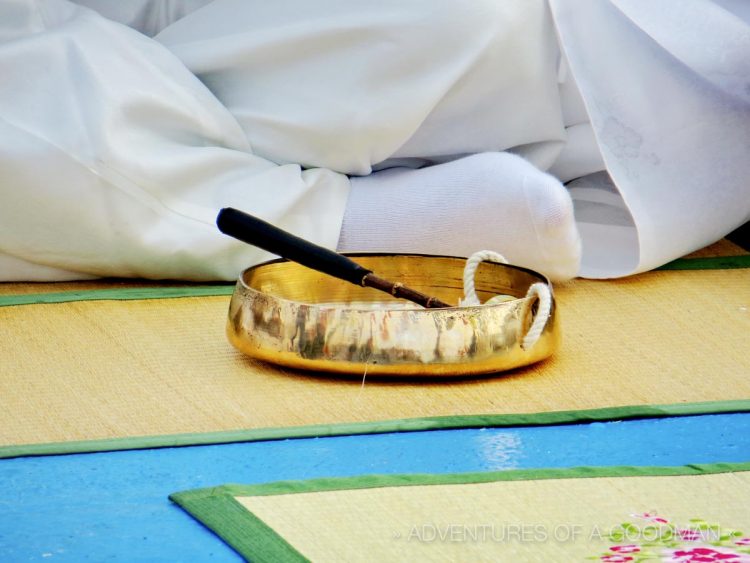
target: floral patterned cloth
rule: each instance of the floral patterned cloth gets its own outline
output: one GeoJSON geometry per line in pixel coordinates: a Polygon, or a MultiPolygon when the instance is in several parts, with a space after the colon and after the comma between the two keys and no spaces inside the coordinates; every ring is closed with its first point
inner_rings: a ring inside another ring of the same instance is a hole
{"type": "Polygon", "coordinates": [[[739,563],[750,563],[750,537],[737,530],[725,528],[717,524],[711,524],[701,519],[691,519],[687,525],[679,525],[653,512],[646,512],[630,515],[636,520],[619,524],[609,533],[609,538],[612,543],[605,553],[588,558],[608,563],[637,563],[655,561],[682,563],[705,563],[716,562],[739,563]]]}

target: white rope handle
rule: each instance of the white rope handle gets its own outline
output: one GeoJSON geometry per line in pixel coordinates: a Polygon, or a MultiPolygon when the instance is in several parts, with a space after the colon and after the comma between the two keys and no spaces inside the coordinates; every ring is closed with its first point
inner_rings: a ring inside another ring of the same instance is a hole
{"type": "Polygon", "coordinates": [[[474,280],[479,264],[484,261],[489,261],[502,264],[508,264],[507,259],[500,254],[489,250],[481,250],[471,255],[467,260],[465,265],[463,277],[464,291],[464,299],[459,301],[459,306],[475,306],[482,305],[476,293],[474,280]]]}
{"type": "MultiPolygon", "coordinates": [[[[539,302],[536,314],[528,331],[524,337],[521,344],[522,349],[526,350],[532,347],[540,338],[549,318],[551,311],[552,298],[549,286],[541,281],[531,285],[527,291],[526,298],[536,297],[539,302]]],[[[471,255],[467,260],[464,270],[463,278],[464,286],[464,299],[459,301],[459,306],[479,306],[481,303],[476,293],[474,280],[479,264],[484,261],[489,261],[508,265],[507,259],[495,252],[487,250],[482,250],[471,255]]]]}
{"type": "Polygon", "coordinates": [[[521,346],[524,350],[531,348],[539,339],[551,313],[551,306],[552,300],[549,286],[544,283],[538,282],[531,285],[526,295],[527,298],[536,296],[539,301],[537,312],[529,329],[522,341],[521,346]]]}

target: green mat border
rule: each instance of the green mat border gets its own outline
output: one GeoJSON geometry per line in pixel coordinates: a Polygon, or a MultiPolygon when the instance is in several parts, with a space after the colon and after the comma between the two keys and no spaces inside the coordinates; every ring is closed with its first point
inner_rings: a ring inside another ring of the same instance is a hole
{"type": "Polygon", "coordinates": [[[235,284],[224,284],[193,286],[181,286],[130,288],[99,289],[27,294],[0,295],[0,307],[26,305],[62,303],[80,301],[114,300],[118,301],[179,298],[194,297],[231,296],[234,290],[235,284]]]}
{"type": "MultiPolygon", "coordinates": [[[[231,296],[234,290],[235,284],[230,282],[220,284],[188,286],[166,286],[135,288],[99,289],[27,294],[0,295],[0,307],[42,304],[50,304],[80,301],[113,300],[121,301],[130,300],[163,299],[195,297],[224,296],[231,296]]],[[[725,257],[693,258],[682,258],[661,266],[656,270],[695,270],[718,269],[733,269],[750,268],[750,254],[725,257]]]]}
{"type": "Polygon", "coordinates": [[[702,270],[725,269],[735,269],[750,268],[750,254],[721,257],[689,258],[683,258],[675,260],[655,269],[657,270],[702,270]]]}
{"type": "Polygon", "coordinates": [[[308,560],[280,535],[236,500],[235,496],[263,496],[374,488],[410,486],[473,484],[504,481],[615,477],[707,475],[711,474],[750,471],[750,462],[735,463],[692,464],[681,466],[636,466],[586,467],[512,470],[502,471],[443,474],[415,474],[367,475],[350,477],[322,478],[299,481],[284,481],[255,485],[238,485],[232,484],[173,493],[169,498],[214,533],[246,559],[261,562],[299,562],[308,560]]]}
{"type": "Polygon", "coordinates": [[[557,411],[521,414],[460,415],[398,419],[369,422],[324,424],[225,431],[146,436],[5,446],[0,447],[0,459],[37,456],[77,454],[127,450],[208,445],[301,438],[323,437],[470,428],[536,426],[601,422],[620,420],[750,412],[750,399],[740,400],[669,404],[665,405],[634,405],[581,410],[557,411]]]}

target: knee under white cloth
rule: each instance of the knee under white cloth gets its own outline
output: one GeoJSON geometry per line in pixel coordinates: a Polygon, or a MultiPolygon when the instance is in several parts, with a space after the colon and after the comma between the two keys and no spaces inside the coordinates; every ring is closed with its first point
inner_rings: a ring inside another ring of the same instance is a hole
{"type": "Polygon", "coordinates": [[[748,18],[742,4],[728,0],[679,0],[681,27],[673,27],[667,10],[627,0],[579,0],[574,9],[559,0],[452,2],[330,0],[323,7],[300,1],[185,0],[168,4],[142,0],[129,12],[99,0],[81,0],[142,33],[61,0],[16,0],[0,5],[0,271],[0,279],[59,279],[107,275],[197,279],[232,279],[241,268],[269,256],[218,234],[212,224],[218,207],[234,205],[326,246],[465,254],[489,246],[558,278],[573,275],[578,259],[578,238],[569,213],[572,194],[583,246],[580,274],[595,277],[621,276],[649,269],[719,238],[750,217],[749,176],[750,112],[744,84],[748,84],[748,18]],[[403,163],[445,163],[419,170],[371,170],[403,163]],[[520,153],[539,170],[499,150],[520,153]],[[567,193],[544,170],[571,184],[567,193]],[[701,37],[682,26],[699,22],[701,37]],[[402,237],[399,227],[412,225],[402,237]]]}

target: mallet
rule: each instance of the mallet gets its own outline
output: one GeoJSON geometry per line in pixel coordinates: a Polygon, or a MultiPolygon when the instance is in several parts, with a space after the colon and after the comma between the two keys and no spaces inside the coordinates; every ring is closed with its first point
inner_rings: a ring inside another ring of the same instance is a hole
{"type": "Polygon", "coordinates": [[[373,288],[410,301],[428,308],[445,308],[453,306],[398,283],[381,278],[349,258],[300,238],[253,216],[233,208],[223,208],[218,214],[216,222],[219,230],[223,233],[294,262],[354,284],[373,288]]]}

